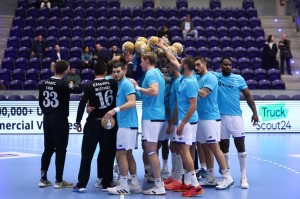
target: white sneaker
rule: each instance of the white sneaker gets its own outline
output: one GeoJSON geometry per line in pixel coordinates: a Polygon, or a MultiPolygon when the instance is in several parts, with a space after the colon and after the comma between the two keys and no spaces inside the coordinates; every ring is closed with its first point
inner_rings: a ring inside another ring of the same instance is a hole
{"type": "Polygon", "coordinates": [[[217,186],[216,187],[217,190],[222,190],[227,189],[234,184],[234,182],[231,176],[229,175],[227,176],[223,176],[221,181],[219,181],[217,186]]]}
{"type": "Polygon", "coordinates": [[[140,184],[135,185],[131,184],[130,186],[129,184],[130,192],[134,193],[138,194],[136,193],[141,193],[142,192],[142,188],[141,188],[140,184]]]}
{"type": "Polygon", "coordinates": [[[131,181],[131,177],[129,173],[127,176],[127,180],[130,181],[131,181]]]}
{"type": "Polygon", "coordinates": [[[96,181],[95,185],[93,185],[97,188],[102,188],[102,179],[101,178],[97,178],[96,181]]]}
{"type": "Polygon", "coordinates": [[[199,184],[201,186],[213,186],[214,187],[218,185],[218,184],[215,178],[214,179],[210,179],[206,178],[204,181],[200,181],[199,184]]]}
{"type": "Polygon", "coordinates": [[[240,185],[242,189],[248,189],[249,187],[249,185],[247,181],[247,177],[242,177],[240,181],[240,185]]]}
{"type": "Polygon", "coordinates": [[[166,167],[162,167],[161,171],[162,175],[169,175],[170,174],[168,166],[164,166],[166,167]]]}
{"type": "Polygon", "coordinates": [[[154,182],[154,177],[152,173],[148,173],[150,174],[145,174],[144,177],[144,182],[154,182]]]}
{"type": "Polygon", "coordinates": [[[126,195],[130,194],[130,191],[128,187],[124,187],[120,185],[113,187],[111,187],[107,188],[107,190],[110,194],[117,195],[126,195]]]}
{"type": "Polygon", "coordinates": [[[143,194],[148,195],[165,195],[166,193],[164,186],[160,187],[157,187],[155,186],[147,190],[143,191],[143,194]]]}

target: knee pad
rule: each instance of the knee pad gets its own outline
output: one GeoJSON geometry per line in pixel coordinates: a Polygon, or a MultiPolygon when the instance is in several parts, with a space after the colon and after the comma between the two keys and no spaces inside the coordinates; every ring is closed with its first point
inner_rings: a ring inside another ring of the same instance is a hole
{"type": "Polygon", "coordinates": [[[245,152],[245,147],[244,138],[235,138],[234,140],[236,148],[239,153],[241,153],[245,152]]]}
{"type": "Polygon", "coordinates": [[[147,156],[150,156],[156,154],[156,151],[149,151],[148,153],[147,151],[147,156]]]}
{"type": "Polygon", "coordinates": [[[230,143],[229,139],[222,139],[219,143],[221,151],[224,153],[228,153],[229,151],[230,143]]]}

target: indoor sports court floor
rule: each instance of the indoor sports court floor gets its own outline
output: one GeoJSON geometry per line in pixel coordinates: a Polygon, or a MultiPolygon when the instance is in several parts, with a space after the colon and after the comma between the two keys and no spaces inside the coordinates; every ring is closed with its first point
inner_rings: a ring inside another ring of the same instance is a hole
{"type": "MultiPolygon", "coordinates": [[[[204,194],[200,198],[219,199],[300,199],[300,134],[282,134],[247,134],[246,143],[248,154],[248,180],[251,187],[247,190],[242,190],[239,186],[239,166],[234,147],[232,144],[231,149],[231,162],[232,174],[235,182],[234,186],[227,190],[216,190],[213,188],[205,188],[204,194]]],[[[38,188],[38,184],[40,176],[40,160],[43,149],[43,135],[0,135],[0,199],[17,199],[21,198],[36,199],[56,199],[60,198],[67,199],[73,198],[86,199],[114,199],[119,198],[136,199],[141,197],[162,199],[181,198],[180,194],[168,191],[165,196],[144,196],[139,194],[124,196],[113,196],[94,187],[96,176],[96,159],[93,160],[91,176],[87,189],[87,193],[75,193],[70,189],[65,189],[57,190],[52,187],[44,188],[38,188]]],[[[82,136],[81,134],[72,134],[70,136],[66,162],[64,175],[64,179],[76,183],[80,160],[80,151],[82,136]]],[[[141,182],[143,181],[143,166],[141,156],[141,148],[134,152],[138,166],[138,175],[141,182]]],[[[53,158],[48,174],[48,179],[54,182],[54,160],[53,158]]],[[[144,188],[151,186],[151,184],[145,183],[144,188]]],[[[216,171],[216,176],[220,176],[216,171]]]]}

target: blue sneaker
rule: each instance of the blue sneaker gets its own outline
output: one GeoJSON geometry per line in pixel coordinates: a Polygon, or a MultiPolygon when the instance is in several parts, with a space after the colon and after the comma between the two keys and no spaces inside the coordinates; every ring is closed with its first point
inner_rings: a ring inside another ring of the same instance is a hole
{"type": "Polygon", "coordinates": [[[202,168],[197,172],[196,177],[197,175],[197,179],[206,178],[207,178],[207,171],[204,169],[202,168]]]}
{"type": "Polygon", "coordinates": [[[73,186],[73,192],[84,193],[86,192],[86,188],[82,187],[75,186],[74,188],[73,186]]]}

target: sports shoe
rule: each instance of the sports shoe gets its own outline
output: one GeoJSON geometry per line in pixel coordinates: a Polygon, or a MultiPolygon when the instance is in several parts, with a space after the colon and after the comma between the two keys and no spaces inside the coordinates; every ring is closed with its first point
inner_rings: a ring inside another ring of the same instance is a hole
{"type": "Polygon", "coordinates": [[[179,186],[183,183],[178,181],[174,181],[170,183],[166,185],[165,184],[165,189],[168,190],[172,190],[174,187],[179,186]]]}
{"type": "Polygon", "coordinates": [[[155,186],[151,188],[142,192],[144,193],[142,194],[147,195],[165,195],[166,193],[165,189],[162,185],[162,187],[157,187],[155,186]]]}
{"type": "Polygon", "coordinates": [[[77,186],[73,187],[73,192],[84,193],[86,192],[86,188],[84,187],[80,187],[77,186]]]}
{"type": "Polygon", "coordinates": [[[150,174],[145,174],[144,177],[144,182],[154,182],[154,177],[152,173],[148,173],[150,174]]]}
{"type": "Polygon", "coordinates": [[[173,177],[170,177],[168,178],[167,179],[163,181],[165,185],[169,184],[175,181],[171,178],[173,177]]]}
{"type": "Polygon", "coordinates": [[[204,193],[204,189],[200,186],[196,186],[198,187],[193,187],[191,188],[187,191],[182,193],[182,196],[185,197],[189,197],[198,196],[204,193]]]}
{"type": "Polygon", "coordinates": [[[206,178],[207,176],[207,171],[205,169],[201,168],[197,173],[197,175],[196,173],[197,179],[206,178]]]}
{"type": "Polygon", "coordinates": [[[111,187],[107,188],[107,190],[110,194],[117,195],[126,195],[130,194],[130,192],[129,187],[124,187],[120,185],[113,187],[111,187]]]}
{"type": "Polygon", "coordinates": [[[142,188],[141,188],[140,184],[135,185],[131,184],[132,185],[129,185],[130,192],[133,193],[138,194],[136,193],[141,193],[142,192],[142,188]]]}
{"type": "Polygon", "coordinates": [[[93,185],[97,188],[102,188],[102,179],[101,178],[97,178],[96,181],[95,185],[93,185]]]}
{"type": "Polygon", "coordinates": [[[219,184],[216,186],[217,191],[218,190],[222,190],[227,189],[234,184],[234,182],[231,176],[223,176],[221,181],[217,183],[219,184]]]}
{"type": "Polygon", "coordinates": [[[201,181],[200,180],[199,185],[203,186],[207,186],[214,187],[218,185],[218,184],[215,178],[214,179],[210,179],[207,178],[203,181],[201,181]]]}
{"type": "Polygon", "coordinates": [[[249,183],[248,185],[247,178],[246,177],[242,177],[240,181],[240,185],[242,189],[248,189],[249,187],[249,183]]]}
{"type": "Polygon", "coordinates": [[[46,180],[40,179],[38,186],[42,188],[50,186],[52,186],[52,184],[47,178],[46,180]]]}
{"type": "Polygon", "coordinates": [[[177,192],[185,192],[189,190],[189,189],[193,187],[190,185],[186,185],[183,183],[180,185],[176,186],[172,188],[172,191],[177,192]]]}
{"type": "Polygon", "coordinates": [[[63,188],[72,188],[73,187],[73,183],[69,182],[63,180],[64,181],[59,182],[57,180],[54,185],[54,188],[58,189],[63,188]]]}

